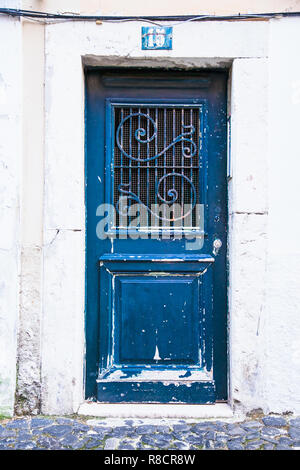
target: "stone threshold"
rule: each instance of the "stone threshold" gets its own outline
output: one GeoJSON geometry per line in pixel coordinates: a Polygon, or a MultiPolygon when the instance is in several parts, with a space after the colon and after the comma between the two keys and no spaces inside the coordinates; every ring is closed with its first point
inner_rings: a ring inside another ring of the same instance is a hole
{"type": "Polygon", "coordinates": [[[78,413],[80,415],[100,417],[135,418],[187,418],[208,419],[231,418],[234,416],[233,411],[229,404],[225,403],[218,403],[211,405],[168,404],[142,404],[138,403],[122,404],[84,402],[79,406],[78,413]]]}

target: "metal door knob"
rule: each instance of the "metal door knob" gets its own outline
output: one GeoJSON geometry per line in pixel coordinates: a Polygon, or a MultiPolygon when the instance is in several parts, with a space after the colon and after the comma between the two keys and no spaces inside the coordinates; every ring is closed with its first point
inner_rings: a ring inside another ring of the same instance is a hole
{"type": "Polygon", "coordinates": [[[219,239],[215,239],[213,243],[213,255],[216,256],[217,256],[218,252],[222,245],[222,241],[219,239]]]}

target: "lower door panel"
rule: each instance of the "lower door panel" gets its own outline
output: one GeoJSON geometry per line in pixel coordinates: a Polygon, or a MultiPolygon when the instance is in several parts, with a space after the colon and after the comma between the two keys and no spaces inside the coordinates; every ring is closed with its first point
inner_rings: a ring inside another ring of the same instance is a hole
{"type": "Polygon", "coordinates": [[[97,400],[102,402],[187,403],[213,403],[215,399],[215,388],[212,365],[211,316],[211,301],[209,293],[210,273],[214,259],[206,255],[180,258],[152,257],[112,255],[101,256],[100,263],[100,310],[107,315],[102,314],[100,325],[100,350],[101,365],[97,385],[97,400]]]}

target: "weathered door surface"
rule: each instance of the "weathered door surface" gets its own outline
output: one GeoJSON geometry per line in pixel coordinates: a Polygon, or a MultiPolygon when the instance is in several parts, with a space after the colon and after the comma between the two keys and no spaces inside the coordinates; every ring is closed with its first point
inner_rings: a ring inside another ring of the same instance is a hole
{"type": "Polygon", "coordinates": [[[209,403],[227,399],[226,300],[226,244],[227,210],[226,175],[226,74],[222,72],[171,72],[127,70],[94,70],[86,70],[86,197],[87,217],[86,340],[87,354],[86,397],[102,402],[209,403]]]}

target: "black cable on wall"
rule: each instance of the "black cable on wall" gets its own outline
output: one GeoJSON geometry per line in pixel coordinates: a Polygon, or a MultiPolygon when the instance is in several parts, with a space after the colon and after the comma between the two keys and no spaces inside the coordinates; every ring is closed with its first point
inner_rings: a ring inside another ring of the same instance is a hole
{"type": "Polygon", "coordinates": [[[246,14],[231,15],[227,16],[209,15],[187,15],[165,16],[109,16],[87,15],[66,14],[48,13],[36,11],[16,9],[6,8],[0,8],[0,14],[3,14],[15,17],[20,17],[32,19],[57,20],[84,21],[119,22],[134,21],[138,21],[154,23],[157,21],[177,21],[181,23],[196,21],[234,21],[267,19],[285,17],[293,17],[300,16],[300,12],[276,12],[268,13],[246,14]]]}

